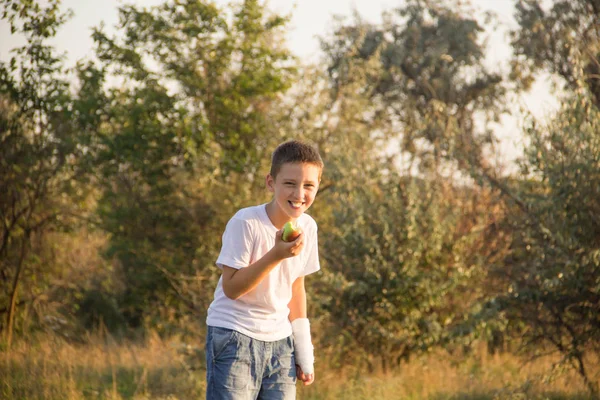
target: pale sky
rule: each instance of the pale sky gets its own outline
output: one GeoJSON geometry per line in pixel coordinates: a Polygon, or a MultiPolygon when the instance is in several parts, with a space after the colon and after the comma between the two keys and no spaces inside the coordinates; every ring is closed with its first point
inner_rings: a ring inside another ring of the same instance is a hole
{"type": "MultiPolygon", "coordinates": [[[[405,2],[401,0],[269,0],[268,5],[275,12],[292,15],[288,38],[290,47],[301,58],[308,60],[318,51],[318,35],[323,35],[329,28],[333,15],[341,15],[350,16],[355,8],[366,21],[380,23],[382,12],[401,6],[405,2]]],[[[62,0],[63,9],[70,8],[74,13],[74,17],[69,20],[57,35],[56,42],[58,48],[68,52],[69,60],[73,61],[89,55],[93,48],[90,28],[104,22],[107,28],[113,28],[118,21],[118,6],[124,4],[133,3],[149,7],[164,2],[161,0],[62,0]]],[[[483,10],[495,11],[501,23],[507,26],[516,26],[512,16],[513,0],[473,0],[474,7],[483,10]]],[[[6,21],[0,21],[0,59],[6,60],[9,49],[20,43],[18,39],[11,36],[6,21]]],[[[498,50],[489,53],[493,58],[506,55],[509,48],[502,31],[491,36],[490,45],[498,50]]],[[[227,5],[230,0],[216,0],[216,4],[227,5]]]]}
{"type": "MultiPolygon", "coordinates": [[[[355,9],[366,21],[376,23],[381,21],[382,12],[401,6],[404,0],[271,0],[267,2],[271,9],[279,13],[292,15],[288,37],[289,48],[304,62],[313,62],[318,60],[319,50],[318,36],[327,33],[334,15],[350,16],[355,9]]],[[[62,6],[73,10],[74,15],[59,32],[54,42],[58,50],[67,53],[68,65],[73,65],[78,60],[93,54],[93,42],[90,36],[92,27],[104,22],[108,32],[114,32],[113,28],[118,22],[118,7],[123,4],[135,3],[139,5],[150,6],[161,4],[165,0],[63,0],[62,6]]],[[[510,48],[506,34],[508,29],[517,26],[512,14],[515,0],[471,0],[473,7],[478,10],[495,12],[501,24],[500,28],[486,27],[489,31],[486,65],[492,70],[507,67],[510,54],[510,48]]],[[[556,101],[550,92],[549,85],[545,78],[539,81],[529,94],[521,95],[513,100],[518,104],[523,104],[537,116],[542,118],[556,109],[556,101]]],[[[502,158],[508,161],[516,156],[523,145],[520,138],[518,116],[505,117],[496,129],[497,136],[503,140],[500,150],[502,158]]],[[[11,36],[7,22],[0,20],[0,60],[5,61],[9,59],[9,50],[22,43],[21,39],[11,36]]],[[[219,5],[226,5],[230,1],[216,0],[219,5]]]]}

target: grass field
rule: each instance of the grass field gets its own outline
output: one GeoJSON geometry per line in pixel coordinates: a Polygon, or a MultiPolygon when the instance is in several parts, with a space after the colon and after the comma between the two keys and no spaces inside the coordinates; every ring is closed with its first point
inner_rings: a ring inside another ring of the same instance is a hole
{"type": "MultiPolygon", "coordinates": [[[[166,341],[154,336],[140,344],[118,344],[98,336],[89,339],[85,345],[72,345],[59,338],[53,337],[14,343],[10,350],[0,348],[0,398],[8,400],[61,399],[71,400],[88,399],[203,399],[205,387],[202,344],[193,346],[174,339],[166,341]]],[[[298,387],[298,398],[309,400],[343,399],[353,400],[364,399],[497,400],[510,399],[589,400],[579,377],[570,372],[563,372],[550,381],[546,378],[552,366],[552,360],[546,359],[528,363],[510,354],[490,356],[482,351],[467,358],[452,358],[444,352],[416,358],[394,373],[367,375],[350,367],[342,373],[327,368],[324,361],[317,360],[317,381],[310,387],[298,387]]]]}

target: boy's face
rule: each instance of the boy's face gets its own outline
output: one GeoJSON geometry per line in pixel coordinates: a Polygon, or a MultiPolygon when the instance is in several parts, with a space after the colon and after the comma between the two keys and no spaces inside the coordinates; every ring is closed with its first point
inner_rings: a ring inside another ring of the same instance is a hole
{"type": "Polygon", "coordinates": [[[287,220],[296,219],[311,206],[315,198],[318,189],[321,170],[318,166],[308,163],[285,163],[281,168],[275,179],[269,174],[266,181],[268,189],[274,194],[273,201],[276,205],[278,210],[282,212],[281,216],[287,220]]]}

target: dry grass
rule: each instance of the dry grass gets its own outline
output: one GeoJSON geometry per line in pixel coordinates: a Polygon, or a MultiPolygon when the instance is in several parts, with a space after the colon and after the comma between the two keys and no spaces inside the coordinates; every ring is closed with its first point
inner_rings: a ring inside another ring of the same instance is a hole
{"type": "MultiPolygon", "coordinates": [[[[84,345],[74,345],[53,337],[44,337],[41,341],[18,342],[9,350],[0,351],[0,398],[9,400],[18,399],[65,399],[69,400],[94,399],[204,399],[204,379],[202,342],[195,346],[185,345],[175,338],[166,342],[155,336],[140,344],[116,344],[108,338],[97,336],[84,345]]],[[[522,360],[510,355],[486,356],[484,352],[465,359],[458,359],[441,352],[414,359],[394,374],[365,375],[358,372],[341,373],[326,369],[323,361],[317,365],[318,379],[313,386],[298,389],[298,398],[306,400],[346,399],[350,400],[367,399],[491,400],[510,399],[586,400],[585,389],[581,381],[575,374],[567,372],[550,381],[544,380],[554,360],[546,359],[524,364],[522,360]]]]}
{"type": "Polygon", "coordinates": [[[65,399],[69,400],[90,399],[197,399],[203,397],[204,387],[204,372],[199,369],[202,355],[198,354],[200,348],[180,344],[175,340],[166,342],[154,336],[142,344],[122,344],[118,345],[109,339],[93,338],[85,345],[74,345],[57,338],[47,339],[33,344],[21,342],[14,345],[11,349],[0,354],[0,399],[65,399]]]}
{"type": "Polygon", "coordinates": [[[442,400],[503,400],[507,399],[574,400],[588,400],[586,389],[581,379],[571,371],[564,371],[550,378],[549,374],[556,359],[549,358],[528,362],[509,354],[488,356],[482,351],[479,355],[461,359],[448,356],[445,352],[438,352],[414,359],[393,374],[364,376],[358,373],[348,376],[324,372],[314,386],[300,392],[300,398],[305,400],[330,399],[398,399],[415,400],[419,399],[442,400]]]}

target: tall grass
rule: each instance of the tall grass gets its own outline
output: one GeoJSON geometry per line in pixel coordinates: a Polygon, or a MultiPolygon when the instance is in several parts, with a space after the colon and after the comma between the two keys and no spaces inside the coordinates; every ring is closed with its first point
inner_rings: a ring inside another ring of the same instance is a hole
{"type": "Polygon", "coordinates": [[[82,399],[198,399],[204,397],[204,372],[200,368],[202,355],[196,354],[200,348],[181,344],[174,340],[166,342],[155,335],[140,344],[125,343],[117,344],[109,338],[93,337],[84,345],[71,344],[55,337],[39,341],[17,342],[11,349],[0,354],[0,398],[10,400],[15,399],[57,399],[77,400],[82,399]]]}
{"type": "Polygon", "coordinates": [[[357,371],[349,375],[326,370],[309,390],[299,390],[300,398],[306,400],[345,399],[359,400],[392,399],[415,400],[531,400],[590,400],[581,378],[571,371],[549,374],[557,360],[549,357],[531,362],[509,354],[500,354],[490,357],[483,350],[467,357],[456,357],[440,351],[415,358],[395,372],[390,374],[365,375],[357,371]]]}
{"type": "MultiPolygon", "coordinates": [[[[117,343],[104,335],[89,337],[85,344],[73,344],[54,336],[15,342],[10,350],[0,348],[0,398],[8,400],[63,399],[69,400],[92,399],[203,399],[205,387],[203,344],[201,340],[192,344],[184,344],[179,339],[163,340],[155,335],[141,343],[117,343]]],[[[507,399],[588,400],[581,379],[571,372],[565,372],[553,379],[547,379],[554,360],[546,359],[526,363],[521,359],[508,354],[489,356],[482,350],[467,358],[450,356],[443,352],[429,354],[412,360],[393,373],[369,375],[350,367],[343,372],[328,369],[324,360],[317,361],[317,381],[309,387],[298,387],[298,398],[303,400],[358,399],[455,400],[496,400],[507,399]]]]}

